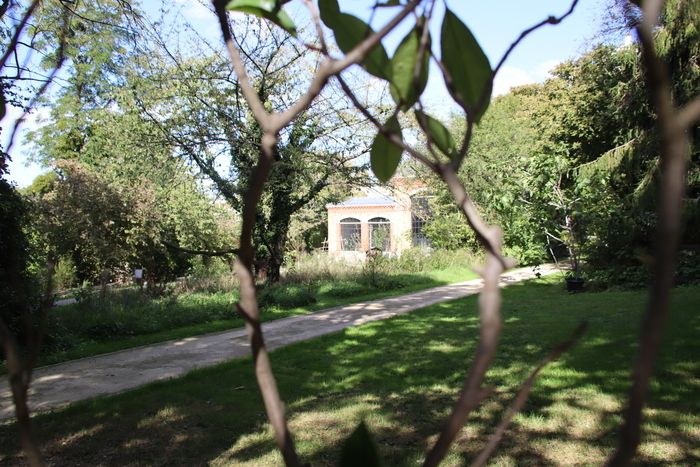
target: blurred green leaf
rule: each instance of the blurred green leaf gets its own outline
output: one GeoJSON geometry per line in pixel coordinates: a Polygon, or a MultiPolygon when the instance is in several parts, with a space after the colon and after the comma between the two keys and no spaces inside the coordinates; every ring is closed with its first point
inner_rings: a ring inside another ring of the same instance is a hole
{"type": "Polygon", "coordinates": [[[442,152],[449,157],[453,156],[456,150],[456,146],[451,134],[443,124],[438,120],[419,110],[416,110],[416,118],[423,131],[428,135],[430,139],[438,148],[442,152]]]}
{"type": "MultiPolygon", "coordinates": [[[[319,0],[319,7],[322,21],[333,31],[337,44],[343,53],[347,54],[365,39],[374,33],[371,27],[359,18],[341,12],[338,5],[337,0],[319,0]]],[[[388,55],[383,45],[379,43],[366,56],[361,65],[367,72],[375,76],[386,80],[390,80],[390,63],[388,55]]]]}
{"type": "Polygon", "coordinates": [[[357,427],[344,443],[341,452],[340,467],[373,467],[381,465],[378,449],[366,425],[363,420],[357,427]]]}
{"type": "Polygon", "coordinates": [[[452,95],[464,108],[473,121],[478,122],[489,104],[492,84],[491,79],[492,71],[488,59],[470,30],[454,13],[447,9],[443,20],[441,32],[441,60],[451,77],[451,83],[447,82],[448,89],[452,95]],[[483,104],[479,105],[483,92],[487,92],[483,104]]]}
{"type": "Polygon", "coordinates": [[[391,60],[391,81],[390,91],[394,100],[401,109],[405,111],[409,109],[417,100],[424,90],[427,84],[429,68],[429,45],[424,55],[419,77],[416,84],[415,75],[415,69],[419,53],[422,32],[421,28],[416,27],[406,35],[400,44],[391,60]]]}
{"type": "MultiPolygon", "coordinates": [[[[391,178],[395,172],[401,159],[402,152],[402,148],[393,143],[382,133],[378,132],[373,142],[370,153],[371,168],[376,177],[383,183],[387,182],[391,178]]],[[[390,132],[396,134],[402,139],[401,129],[400,125],[396,117],[391,117],[384,125],[390,132]]]]}
{"type": "Polygon", "coordinates": [[[254,15],[268,20],[284,29],[292,35],[296,36],[296,27],[293,21],[289,16],[282,8],[284,1],[278,0],[231,0],[227,5],[227,9],[233,11],[238,11],[254,15]]]}
{"type": "Polygon", "coordinates": [[[400,0],[388,0],[386,1],[377,3],[376,6],[379,7],[388,7],[401,6],[402,4],[400,0]]]}

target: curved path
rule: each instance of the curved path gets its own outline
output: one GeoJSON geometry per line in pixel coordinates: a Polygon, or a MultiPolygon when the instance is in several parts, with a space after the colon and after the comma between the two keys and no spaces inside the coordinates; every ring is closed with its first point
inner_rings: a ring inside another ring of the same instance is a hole
{"type": "MultiPolygon", "coordinates": [[[[244,328],[164,342],[38,368],[34,371],[30,394],[30,405],[33,411],[44,411],[61,407],[73,402],[101,395],[117,393],[156,381],[180,376],[194,369],[249,355],[249,346],[244,328]]],[[[264,323],[263,327],[268,348],[274,349],[296,342],[339,331],[345,328],[392,317],[434,304],[460,298],[478,293],[483,282],[479,279],[438,287],[401,296],[352,304],[264,323]]],[[[7,377],[0,380],[0,420],[12,417],[14,412],[7,377]]],[[[510,271],[501,277],[502,286],[536,277],[532,268],[523,268],[510,271]]],[[[544,265],[539,268],[540,275],[547,275],[558,271],[553,265],[544,265]]]]}

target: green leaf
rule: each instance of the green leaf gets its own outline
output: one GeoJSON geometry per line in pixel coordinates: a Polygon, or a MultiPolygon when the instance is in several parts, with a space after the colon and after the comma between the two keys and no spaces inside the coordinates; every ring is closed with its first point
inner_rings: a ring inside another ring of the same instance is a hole
{"type": "Polygon", "coordinates": [[[293,21],[289,16],[282,8],[283,0],[231,0],[227,5],[227,10],[238,11],[254,15],[268,20],[284,29],[292,35],[296,36],[296,27],[293,21]]]}
{"type": "Polygon", "coordinates": [[[373,467],[381,465],[378,450],[370,432],[363,421],[357,427],[344,443],[341,452],[340,467],[373,467]]]}
{"type": "Polygon", "coordinates": [[[453,97],[465,110],[474,121],[478,122],[489,104],[491,93],[491,79],[492,71],[488,59],[468,27],[453,13],[447,8],[443,21],[441,31],[441,60],[450,75],[451,80],[446,80],[447,87],[453,97]],[[484,91],[486,95],[483,104],[479,104],[484,91]]]}
{"type": "Polygon", "coordinates": [[[449,157],[453,156],[456,150],[456,146],[451,134],[443,124],[438,120],[423,112],[416,110],[416,118],[420,126],[430,139],[438,148],[442,152],[449,157]]]}
{"type": "Polygon", "coordinates": [[[419,53],[422,29],[417,27],[408,33],[399,45],[394,55],[391,60],[391,81],[390,91],[394,100],[401,109],[405,111],[409,109],[417,100],[424,90],[426,86],[428,78],[429,62],[429,43],[424,55],[417,84],[415,78],[415,69],[419,53]]]}
{"type": "Polygon", "coordinates": [[[337,0],[318,0],[319,11],[322,21],[330,28],[330,22],[336,21],[339,14],[341,14],[339,5],[337,0]]]}
{"type": "MultiPolygon", "coordinates": [[[[379,131],[373,142],[370,152],[370,159],[372,171],[379,180],[383,183],[387,182],[394,174],[399,164],[401,157],[403,151],[401,147],[393,143],[379,131]]],[[[384,125],[390,132],[396,134],[402,139],[401,128],[398,119],[394,116],[387,121],[384,125]]]]}
{"type": "MultiPolygon", "coordinates": [[[[357,17],[340,12],[337,0],[319,0],[319,7],[322,21],[333,31],[336,41],[341,51],[346,54],[348,53],[366,38],[374,33],[371,27],[357,17]]],[[[375,76],[386,80],[390,80],[390,64],[388,55],[383,45],[379,42],[366,56],[361,65],[367,72],[375,76]]]]}

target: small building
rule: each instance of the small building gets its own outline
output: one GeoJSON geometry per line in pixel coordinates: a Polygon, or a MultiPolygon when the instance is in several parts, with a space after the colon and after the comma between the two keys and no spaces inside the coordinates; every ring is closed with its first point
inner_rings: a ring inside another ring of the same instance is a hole
{"type": "Polygon", "coordinates": [[[363,258],[368,250],[379,250],[392,254],[399,254],[403,251],[414,246],[429,247],[427,239],[423,233],[423,227],[428,214],[427,198],[422,188],[415,183],[407,186],[404,181],[403,189],[369,191],[340,203],[327,205],[328,219],[328,250],[330,255],[352,259],[363,258]]]}

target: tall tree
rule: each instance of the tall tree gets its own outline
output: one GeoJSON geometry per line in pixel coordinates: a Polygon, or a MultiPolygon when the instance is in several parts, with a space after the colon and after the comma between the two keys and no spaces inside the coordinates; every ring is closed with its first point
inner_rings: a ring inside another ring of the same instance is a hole
{"type": "Polygon", "coordinates": [[[64,18],[68,31],[61,51],[64,62],[64,68],[50,99],[50,114],[49,123],[29,137],[40,148],[34,158],[46,164],[59,159],[80,158],[84,146],[92,131],[93,113],[107,109],[115,103],[114,91],[124,85],[123,69],[130,55],[137,48],[138,29],[142,19],[141,14],[130,2],[122,0],[106,0],[98,2],[50,0],[43,2],[34,19],[34,27],[39,31],[36,48],[46,56],[39,65],[43,67],[50,66],[60,31],[56,25],[61,24],[59,19],[64,18]]]}
{"type": "MultiPolygon", "coordinates": [[[[242,99],[238,83],[225,58],[212,47],[187,56],[171,51],[166,43],[160,42],[158,48],[147,55],[137,67],[151,70],[144,76],[140,73],[131,75],[134,94],[141,104],[143,114],[161,128],[163,137],[170,142],[181,157],[194,163],[213,183],[217,190],[236,211],[241,212],[243,195],[250,187],[252,171],[260,151],[259,140],[263,132],[242,99]]],[[[257,215],[254,233],[257,271],[272,281],[279,280],[281,267],[284,261],[290,224],[294,215],[323,193],[331,183],[352,184],[364,183],[364,167],[357,160],[367,149],[369,142],[367,125],[349,109],[349,104],[334,88],[329,88],[295,124],[283,130],[275,156],[277,162],[264,189],[262,207],[257,215]]],[[[262,21],[248,20],[236,26],[246,31],[238,39],[246,57],[257,94],[267,108],[279,110],[298,97],[301,82],[315,69],[317,57],[262,21]]]]}

